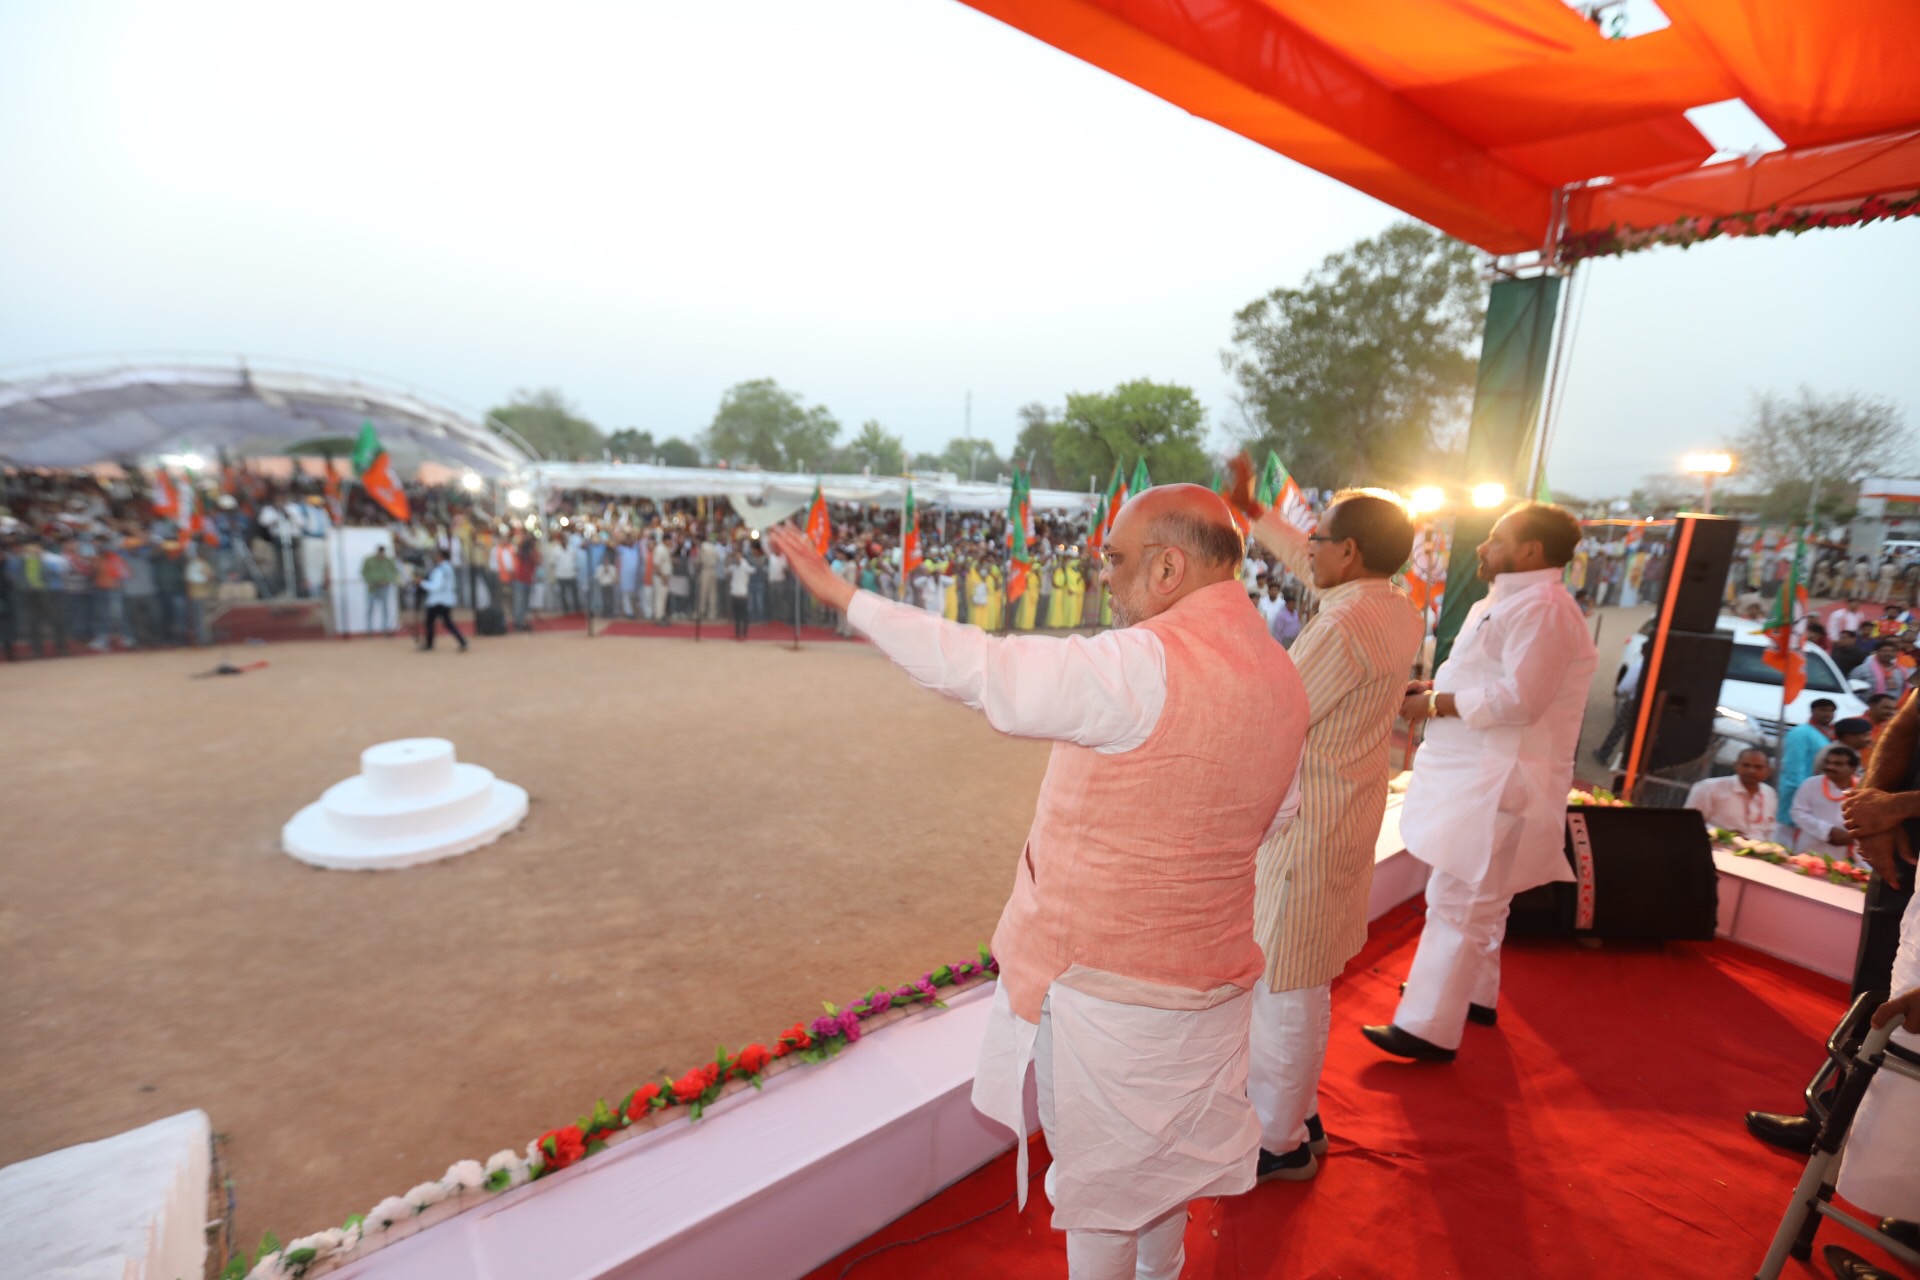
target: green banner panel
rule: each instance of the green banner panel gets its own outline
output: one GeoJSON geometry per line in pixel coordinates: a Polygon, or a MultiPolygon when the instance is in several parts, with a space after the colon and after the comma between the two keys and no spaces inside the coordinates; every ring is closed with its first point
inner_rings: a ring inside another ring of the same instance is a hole
{"type": "MultiPolygon", "coordinates": [[[[1490,292],[1466,455],[1468,485],[1499,482],[1518,499],[1531,469],[1562,281],[1559,277],[1543,275],[1527,279],[1507,279],[1496,282],[1490,292]]],[[[1486,594],[1486,585],[1478,580],[1476,548],[1487,535],[1500,512],[1466,512],[1456,519],[1441,615],[1436,630],[1435,668],[1445,659],[1470,607],[1486,594]]]]}

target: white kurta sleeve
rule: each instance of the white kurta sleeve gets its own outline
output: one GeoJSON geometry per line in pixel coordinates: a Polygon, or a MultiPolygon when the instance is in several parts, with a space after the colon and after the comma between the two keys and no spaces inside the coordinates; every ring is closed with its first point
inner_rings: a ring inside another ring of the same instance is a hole
{"type": "Polygon", "coordinates": [[[1165,656],[1160,640],[1150,632],[1137,629],[1111,630],[1092,637],[991,637],[981,630],[860,590],[847,610],[848,621],[919,684],[983,712],[994,727],[1011,735],[1067,741],[1106,753],[1121,753],[1142,746],[1158,722],[1166,697],[1165,656]]]}
{"type": "Polygon", "coordinates": [[[1511,631],[1505,647],[1500,678],[1484,685],[1456,690],[1453,695],[1458,716],[1468,727],[1476,730],[1532,724],[1549,710],[1569,668],[1569,656],[1591,645],[1578,609],[1559,607],[1559,602],[1543,592],[1537,600],[1522,602],[1502,621],[1511,631]]]}

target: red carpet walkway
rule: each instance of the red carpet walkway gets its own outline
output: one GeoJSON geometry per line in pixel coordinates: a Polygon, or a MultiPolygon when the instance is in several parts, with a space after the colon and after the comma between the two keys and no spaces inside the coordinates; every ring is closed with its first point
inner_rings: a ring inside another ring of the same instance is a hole
{"type": "MultiPolygon", "coordinates": [[[[1458,1061],[1445,1067],[1385,1059],[1357,1034],[1360,1023],[1388,1019],[1422,922],[1418,900],[1376,922],[1369,945],[1335,986],[1333,1034],[1321,1101],[1332,1147],[1313,1183],[1270,1183],[1240,1197],[1195,1202],[1187,1236],[1186,1280],[1238,1277],[1296,1280],[1665,1278],[1717,1280],[1753,1275],[1802,1165],[1751,1140],[1740,1119],[1746,1109],[1792,1110],[1846,1001],[1844,986],[1728,943],[1582,948],[1570,942],[1514,942],[1507,948],[1499,1027],[1470,1027],[1458,1061]]],[[[856,1262],[851,1280],[1064,1278],[1064,1237],[1049,1228],[1050,1209],[1037,1180],[1024,1214],[1009,1205],[971,1225],[856,1262]]],[[[812,1274],[809,1280],[831,1280],[862,1255],[960,1222],[1006,1201],[1015,1175],[1010,1153],[812,1274]]],[[[1878,1260],[1882,1255],[1828,1223],[1815,1246],[1838,1242],[1878,1260]]],[[[1789,1262],[1788,1277],[1829,1276],[1826,1270],[1789,1262]]],[[[1046,1168],[1044,1145],[1035,1139],[1033,1175],[1046,1168]]]]}

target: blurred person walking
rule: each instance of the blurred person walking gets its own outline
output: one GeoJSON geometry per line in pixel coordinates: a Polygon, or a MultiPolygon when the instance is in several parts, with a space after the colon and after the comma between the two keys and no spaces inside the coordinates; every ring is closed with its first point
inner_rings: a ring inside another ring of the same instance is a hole
{"type": "Polygon", "coordinates": [[[436,625],[441,623],[458,643],[461,653],[467,650],[468,642],[456,626],[451,611],[457,600],[457,587],[449,553],[441,550],[437,563],[429,574],[424,585],[426,612],[424,639],[420,646],[421,651],[433,650],[436,625]]]}

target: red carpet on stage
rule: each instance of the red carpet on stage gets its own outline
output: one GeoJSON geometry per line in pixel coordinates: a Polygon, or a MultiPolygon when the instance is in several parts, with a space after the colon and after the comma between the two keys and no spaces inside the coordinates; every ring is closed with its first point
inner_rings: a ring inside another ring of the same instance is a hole
{"type": "MultiPolygon", "coordinates": [[[[1802,1164],[1749,1138],[1741,1119],[1747,1109],[1794,1111],[1847,1000],[1844,985],[1731,944],[1612,944],[1593,950],[1569,942],[1517,941],[1506,947],[1499,1027],[1469,1026],[1456,1063],[1418,1066],[1387,1058],[1359,1037],[1358,1025],[1389,1020],[1422,923],[1418,900],[1376,921],[1368,946],[1335,985],[1333,1033],[1321,1099],[1332,1148],[1314,1182],[1265,1184],[1240,1197],[1194,1202],[1187,1237],[1186,1280],[1234,1277],[1310,1280],[1460,1277],[1470,1280],[1716,1280],[1752,1276],[1765,1252],[1802,1164]]],[[[1064,1237],[1049,1228],[1050,1208],[1036,1179],[1024,1213],[1009,1205],[957,1230],[874,1254],[995,1208],[1013,1192],[1011,1152],[810,1275],[809,1280],[835,1280],[851,1262],[850,1280],[1065,1277],[1064,1237]]],[[[1816,1239],[1815,1265],[1788,1263],[1787,1276],[1830,1276],[1818,1263],[1819,1247],[1837,1242],[1879,1261],[1885,1256],[1829,1223],[1816,1239]]],[[[1048,1159],[1036,1136],[1031,1171],[1037,1180],[1048,1159]]]]}

